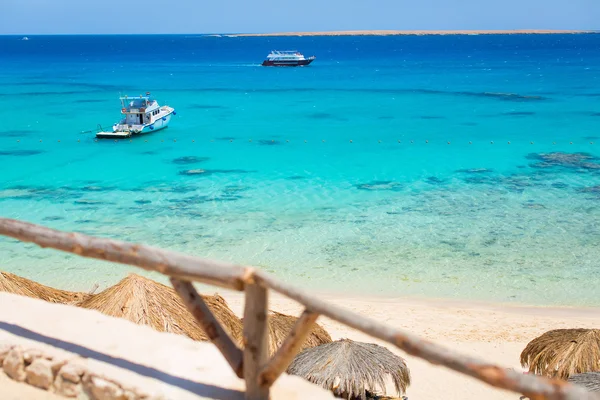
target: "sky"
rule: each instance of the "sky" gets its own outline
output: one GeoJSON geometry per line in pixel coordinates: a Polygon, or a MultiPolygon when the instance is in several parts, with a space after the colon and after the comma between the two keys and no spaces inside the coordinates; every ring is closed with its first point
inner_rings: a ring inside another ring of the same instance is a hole
{"type": "Polygon", "coordinates": [[[77,34],[162,33],[254,33],[298,31],[362,30],[377,29],[414,30],[517,29],[559,29],[600,30],[600,0],[135,0],[0,0],[0,34],[77,34]]]}

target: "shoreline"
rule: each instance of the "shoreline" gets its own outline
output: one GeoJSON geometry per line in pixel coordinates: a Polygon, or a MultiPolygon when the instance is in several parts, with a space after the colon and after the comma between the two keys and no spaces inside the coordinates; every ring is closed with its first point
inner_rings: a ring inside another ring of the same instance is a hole
{"type": "MultiPolygon", "coordinates": [[[[476,312],[499,312],[516,316],[529,316],[549,318],[600,318],[600,306],[536,305],[495,302],[491,301],[448,298],[396,296],[374,295],[347,294],[314,290],[304,290],[327,302],[338,304],[343,307],[345,303],[351,305],[362,304],[367,304],[384,308],[401,306],[447,310],[457,309],[476,312]]],[[[211,286],[198,285],[198,291],[204,294],[218,293],[229,301],[230,299],[235,303],[243,304],[244,293],[211,286]]],[[[274,305],[281,305],[285,308],[294,308],[295,301],[273,291],[271,296],[274,305]]],[[[301,311],[299,305],[297,311],[301,311]]]]}
{"type": "MultiPolygon", "coordinates": [[[[545,304],[463,297],[441,297],[422,295],[403,295],[380,293],[374,293],[368,290],[345,292],[339,289],[317,287],[312,289],[304,284],[292,283],[298,289],[327,301],[366,302],[385,305],[402,303],[420,306],[428,306],[442,308],[446,307],[510,311],[517,314],[528,314],[535,315],[546,314],[552,316],[562,315],[588,317],[600,315],[600,305],[560,304],[545,304]]],[[[206,284],[196,282],[199,292],[206,294],[218,293],[224,296],[239,296],[243,297],[242,293],[206,284]]],[[[133,269],[128,272],[136,273],[170,286],[168,279],[162,274],[148,272],[133,269]]],[[[86,291],[96,283],[91,281],[88,286],[81,286],[78,291],[86,291]]],[[[108,287],[100,286],[96,293],[100,292],[108,287]]],[[[125,277],[124,274],[119,280],[125,277]]]]}
{"type": "MultiPolygon", "coordinates": [[[[515,313],[537,315],[541,313],[554,316],[560,314],[584,316],[600,315],[600,304],[545,303],[535,302],[503,301],[499,299],[461,296],[458,292],[456,296],[449,297],[421,294],[394,294],[383,291],[375,293],[369,289],[362,290],[354,288],[349,291],[344,291],[339,288],[325,288],[321,285],[312,288],[305,284],[294,283],[294,286],[303,291],[319,297],[328,301],[342,300],[351,302],[356,301],[376,303],[383,305],[397,303],[419,305],[425,305],[435,307],[454,307],[493,310],[511,310],[515,313]]],[[[6,271],[57,289],[79,292],[88,292],[97,285],[96,294],[117,283],[131,273],[139,274],[168,286],[171,284],[166,276],[155,272],[150,272],[131,267],[110,273],[110,279],[103,281],[92,279],[71,281],[68,285],[63,280],[59,283],[28,274],[19,269],[7,268],[0,268],[0,271],[6,271]]],[[[195,283],[203,294],[226,293],[235,296],[240,293],[201,283],[195,283]]]]}
{"type": "Polygon", "coordinates": [[[254,33],[246,33],[222,35],[232,37],[276,37],[299,36],[392,36],[411,35],[415,36],[438,35],[485,35],[508,34],[585,34],[598,33],[598,31],[590,30],[554,30],[532,29],[521,29],[517,30],[360,30],[338,31],[293,32],[254,33]]]}
{"type": "Polygon", "coordinates": [[[549,310],[556,314],[563,312],[575,312],[579,315],[600,315],[600,304],[596,305],[546,304],[528,303],[524,302],[462,297],[441,297],[422,295],[396,295],[381,293],[377,295],[366,291],[364,296],[359,293],[352,295],[342,291],[333,289],[328,290],[316,289],[309,289],[302,285],[296,285],[300,289],[309,292],[325,299],[342,299],[350,301],[366,301],[382,303],[392,303],[396,302],[420,304],[426,304],[434,306],[465,307],[492,309],[512,309],[522,311],[527,310],[530,312],[535,312],[541,310],[549,310]]]}

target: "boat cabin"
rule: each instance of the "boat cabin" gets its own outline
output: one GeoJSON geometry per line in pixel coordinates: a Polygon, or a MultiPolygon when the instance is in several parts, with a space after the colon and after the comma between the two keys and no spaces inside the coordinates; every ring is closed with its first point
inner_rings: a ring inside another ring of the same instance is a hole
{"type": "Polygon", "coordinates": [[[160,113],[160,108],[157,101],[151,98],[148,92],[146,96],[132,97],[126,96],[120,97],[122,105],[121,113],[125,115],[125,119],[123,123],[127,125],[142,125],[151,123],[153,119],[152,117],[160,113]]]}
{"type": "Polygon", "coordinates": [[[271,60],[275,59],[280,60],[297,60],[304,59],[304,56],[302,54],[295,50],[291,51],[272,51],[267,57],[267,59],[271,60]]]}

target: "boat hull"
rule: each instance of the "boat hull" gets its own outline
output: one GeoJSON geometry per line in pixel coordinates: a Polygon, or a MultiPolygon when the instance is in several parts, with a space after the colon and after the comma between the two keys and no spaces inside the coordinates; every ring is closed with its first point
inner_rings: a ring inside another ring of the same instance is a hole
{"type": "Polygon", "coordinates": [[[144,125],[143,129],[139,132],[133,134],[144,134],[157,131],[163,129],[167,128],[171,118],[172,114],[173,113],[169,113],[161,118],[160,118],[153,123],[144,125]],[[166,118],[165,119],[164,122],[162,118],[166,118]]]}
{"type": "Polygon", "coordinates": [[[97,138],[104,139],[118,139],[129,138],[133,136],[137,136],[142,135],[149,133],[154,132],[167,128],[173,114],[173,110],[167,114],[159,118],[150,124],[145,124],[141,126],[141,129],[121,130],[117,130],[115,129],[111,132],[98,132],[96,135],[97,138]]]}
{"type": "Polygon", "coordinates": [[[267,60],[263,61],[262,66],[270,66],[285,67],[289,67],[306,66],[310,64],[314,61],[314,58],[308,58],[310,59],[300,60],[279,60],[281,61],[273,60],[267,60]]]}

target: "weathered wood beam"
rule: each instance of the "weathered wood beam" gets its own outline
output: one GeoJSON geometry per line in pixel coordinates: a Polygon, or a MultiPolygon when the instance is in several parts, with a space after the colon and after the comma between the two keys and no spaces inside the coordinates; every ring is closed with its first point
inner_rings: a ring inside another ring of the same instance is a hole
{"type": "Polygon", "coordinates": [[[220,351],[238,377],[243,378],[243,354],[216,318],[202,297],[197,292],[192,283],[188,281],[183,281],[176,278],[171,278],[170,280],[175,290],[179,295],[189,311],[201,326],[211,341],[220,351]]]}
{"type": "Polygon", "coordinates": [[[262,368],[259,377],[259,383],[264,386],[270,387],[288,367],[296,355],[301,349],[304,342],[310,333],[315,324],[319,314],[305,310],[296,322],[291,331],[267,365],[262,368]]]}
{"type": "Polygon", "coordinates": [[[392,328],[374,320],[357,314],[335,305],[322,301],[318,297],[300,290],[290,285],[279,281],[264,272],[256,270],[253,274],[253,279],[258,283],[263,285],[299,302],[312,311],[320,314],[394,345],[412,355],[426,360],[435,365],[441,365],[484,382],[492,386],[523,394],[533,400],[600,400],[600,395],[589,392],[582,388],[571,385],[564,381],[523,374],[471,357],[465,356],[428,341],[422,339],[417,336],[399,329],[392,328]]]}
{"type": "Polygon", "coordinates": [[[268,294],[267,289],[255,283],[247,282],[245,289],[244,328],[243,329],[244,339],[244,377],[246,385],[246,389],[245,400],[269,400],[269,386],[261,385],[258,378],[261,367],[265,364],[268,359],[268,294]]]}
{"type": "Polygon", "coordinates": [[[244,268],[233,264],[203,259],[148,246],[109,239],[96,238],[82,234],[59,231],[25,222],[0,217],[0,234],[26,242],[31,242],[43,247],[48,247],[76,254],[82,256],[137,266],[150,271],[155,271],[184,280],[193,281],[200,281],[222,287],[243,291],[244,284],[243,280],[244,268]]]}

